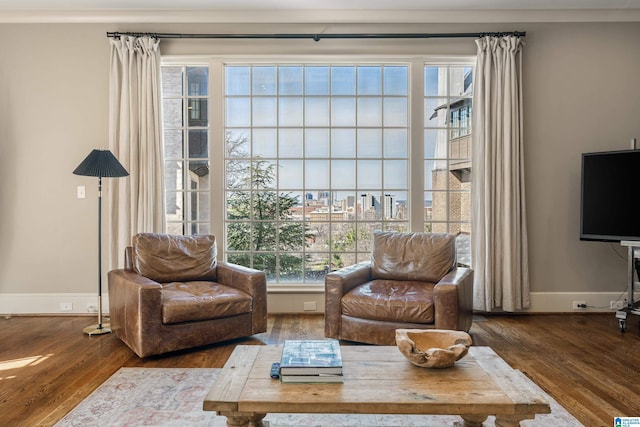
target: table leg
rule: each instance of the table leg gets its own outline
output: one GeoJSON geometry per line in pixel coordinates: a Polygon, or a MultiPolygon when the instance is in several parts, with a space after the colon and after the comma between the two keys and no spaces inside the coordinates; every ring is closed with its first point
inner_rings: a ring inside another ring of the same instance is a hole
{"type": "Polygon", "coordinates": [[[534,419],[536,414],[519,414],[517,415],[496,415],[495,426],[498,427],[519,427],[521,421],[528,419],[534,419]]]}
{"type": "Polygon", "coordinates": [[[462,415],[463,422],[463,426],[466,427],[482,427],[483,422],[487,419],[488,415],[462,415]]]}
{"type": "Polygon", "coordinates": [[[227,420],[227,427],[263,427],[264,425],[263,420],[267,414],[257,413],[249,413],[227,412],[217,412],[218,415],[226,416],[227,420]]]}

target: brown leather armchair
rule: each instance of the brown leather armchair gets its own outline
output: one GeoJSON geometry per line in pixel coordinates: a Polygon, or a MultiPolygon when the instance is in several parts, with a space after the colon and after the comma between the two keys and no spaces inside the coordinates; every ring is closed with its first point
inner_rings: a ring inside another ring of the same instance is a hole
{"type": "Polygon", "coordinates": [[[132,246],[125,249],[125,268],[110,271],[108,275],[110,324],[113,332],[140,357],[144,357],[251,335],[266,331],[266,277],[264,272],[216,260],[216,244],[214,236],[182,236],[142,233],[133,237],[132,246]]]}
{"type": "Polygon", "coordinates": [[[447,234],[375,232],[371,261],[358,264],[327,274],[325,278],[325,337],[382,345],[395,345],[395,329],[444,329],[468,331],[472,323],[473,270],[456,266],[455,236],[447,234]]]}

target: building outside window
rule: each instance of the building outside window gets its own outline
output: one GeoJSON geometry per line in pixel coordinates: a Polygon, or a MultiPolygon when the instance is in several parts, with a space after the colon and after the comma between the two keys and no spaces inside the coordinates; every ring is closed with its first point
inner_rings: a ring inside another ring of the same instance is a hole
{"type": "Polygon", "coordinates": [[[471,201],[471,119],[473,88],[473,67],[447,64],[445,65],[426,65],[425,70],[424,101],[426,115],[424,137],[424,179],[424,231],[439,233],[450,233],[458,236],[458,262],[463,265],[470,265],[471,201]]]}
{"type": "Polygon", "coordinates": [[[163,118],[163,132],[165,167],[165,181],[167,232],[173,234],[208,234],[210,229],[209,122],[208,112],[209,94],[208,87],[209,83],[208,66],[195,66],[178,65],[161,67],[163,118]]]}
{"type": "Polygon", "coordinates": [[[321,284],[329,271],[370,259],[373,230],[407,231],[420,228],[428,231],[458,234],[459,262],[469,265],[470,202],[472,66],[452,63],[285,63],[259,64],[212,61],[210,67],[169,64],[162,67],[162,75],[168,232],[178,234],[210,233],[213,209],[222,205],[223,237],[217,236],[225,260],[266,271],[269,284],[321,284]],[[211,180],[210,163],[219,155],[225,178],[211,180]],[[411,219],[411,206],[424,205],[424,217],[411,219]],[[425,100],[419,111],[412,111],[411,96],[425,100]],[[412,128],[411,117],[422,117],[423,130],[412,128]],[[411,153],[424,151],[424,162],[412,160],[411,153]],[[411,72],[423,75],[422,85],[416,85],[411,72]],[[212,129],[221,134],[220,143],[212,143],[212,129]],[[208,113],[213,103],[219,104],[219,115],[208,113]],[[222,88],[213,99],[208,87],[222,88]],[[220,200],[211,200],[211,193],[220,194],[220,200]]]}

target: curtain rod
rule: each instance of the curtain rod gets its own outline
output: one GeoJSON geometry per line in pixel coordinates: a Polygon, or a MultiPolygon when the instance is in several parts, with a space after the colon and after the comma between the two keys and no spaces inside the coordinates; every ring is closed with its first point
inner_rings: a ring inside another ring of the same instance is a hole
{"type": "Polygon", "coordinates": [[[137,37],[146,36],[158,39],[170,38],[193,39],[311,39],[317,42],[323,39],[402,39],[451,38],[481,38],[487,36],[495,36],[499,37],[506,36],[524,37],[527,33],[523,32],[514,31],[512,32],[490,32],[468,33],[365,33],[331,34],[190,34],[168,33],[121,32],[107,32],[107,37],[119,39],[122,36],[132,36],[137,37]]]}

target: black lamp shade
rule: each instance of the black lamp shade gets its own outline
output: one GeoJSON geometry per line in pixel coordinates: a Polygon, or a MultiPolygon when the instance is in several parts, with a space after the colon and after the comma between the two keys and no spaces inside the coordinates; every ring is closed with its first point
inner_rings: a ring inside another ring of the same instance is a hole
{"type": "Polygon", "coordinates": [[[84,176],[107,177],[122,177],[130,175],[123,166],[109,150],[102,150],[94,149],[73,172],[74,174],[84,176]]]}

